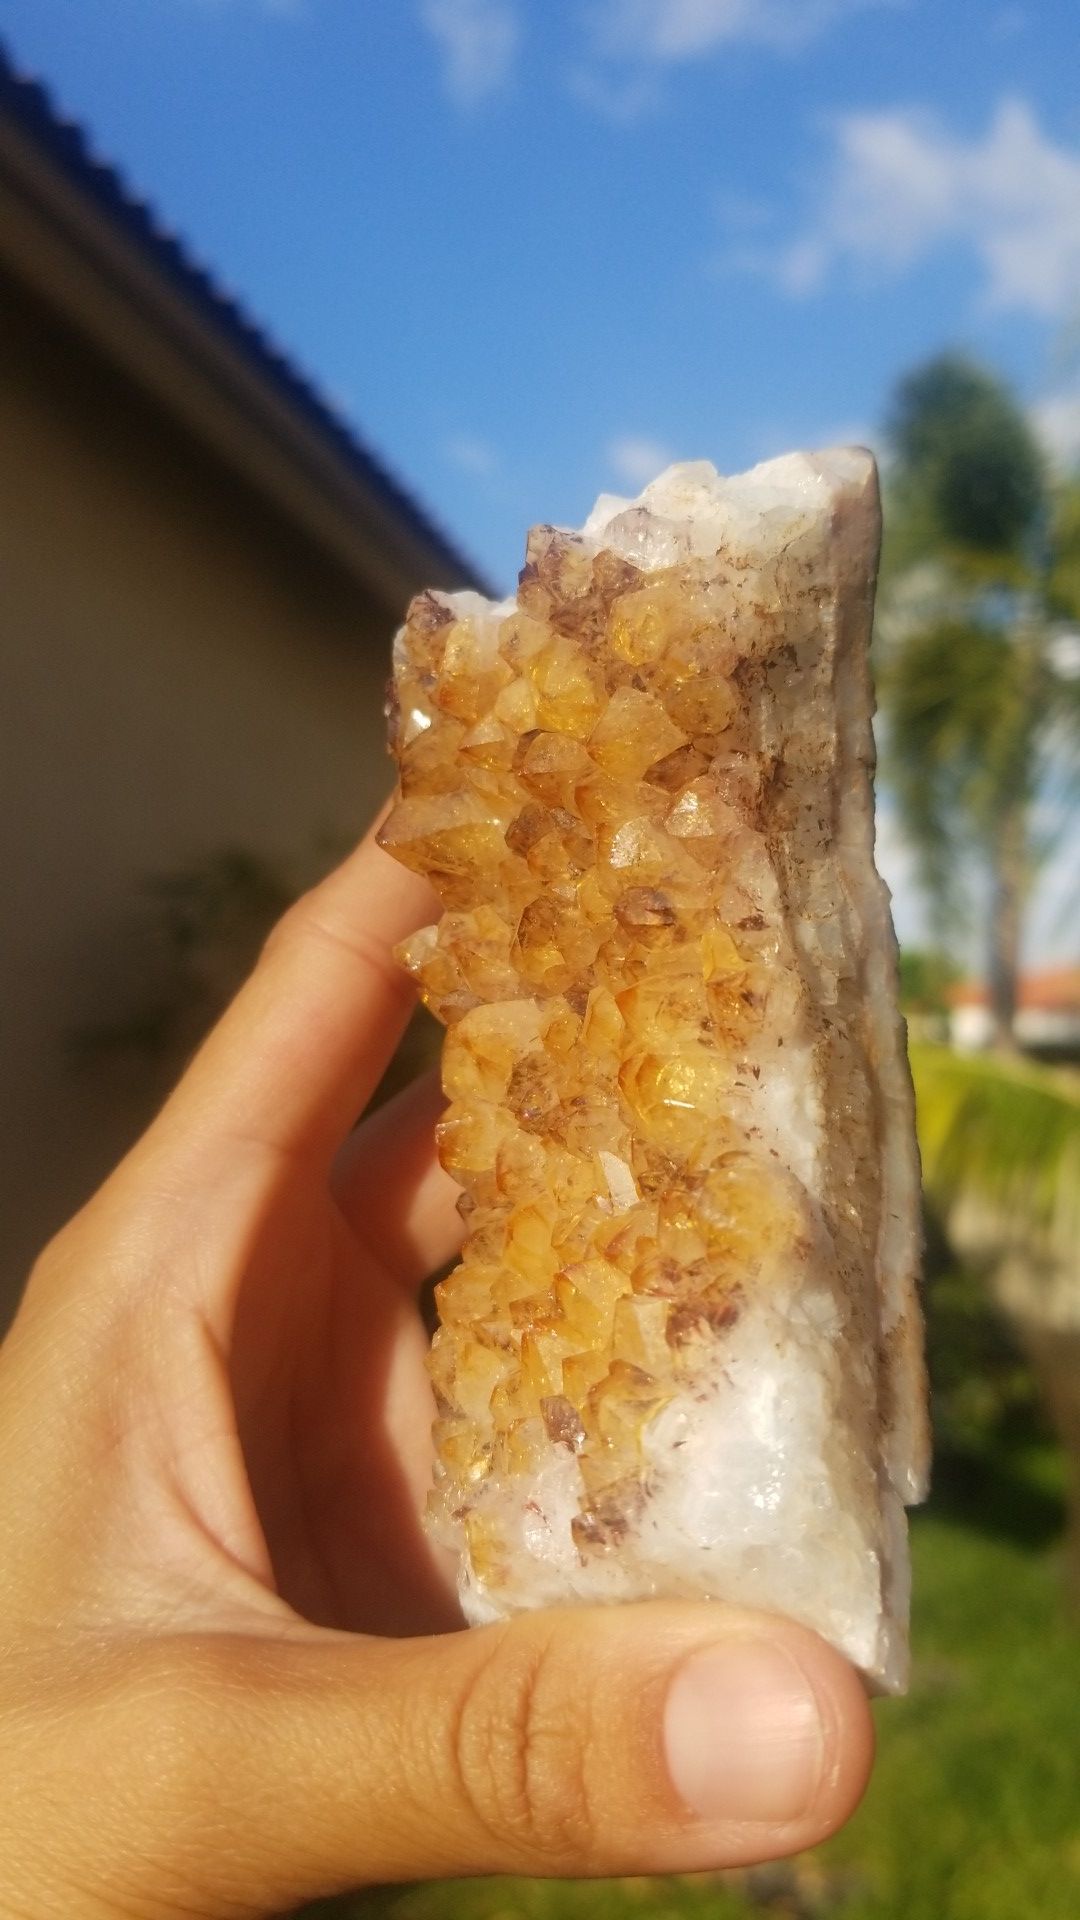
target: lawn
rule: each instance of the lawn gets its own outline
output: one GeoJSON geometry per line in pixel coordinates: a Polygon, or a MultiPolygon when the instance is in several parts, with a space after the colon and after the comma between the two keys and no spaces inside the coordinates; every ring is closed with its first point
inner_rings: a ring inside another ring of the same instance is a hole
{"type": "Polygon", "coordinates": [[[688,1920],[697,1914],[719,1920],[956,1920],[1076,1920],[1080,1912],[1080,1639],[1064,1617],[1055,1547],[1060,1523],[1059,1466],[1050,1448],[1032,1448],[1002,1456],[955,1460],[941,1470],[934,1501],[913,1527],[916,1571],[915,1678],[909,1698],[877,1705],[880,1758],[869,1795],[850,1827],[827,1846],[789,1866],[765,1870],[739,1885],[713,1879],[578,1883],[491,1880],[380,1890],[312,1911],[341,1920],[640,1920],[688,1920]]]}

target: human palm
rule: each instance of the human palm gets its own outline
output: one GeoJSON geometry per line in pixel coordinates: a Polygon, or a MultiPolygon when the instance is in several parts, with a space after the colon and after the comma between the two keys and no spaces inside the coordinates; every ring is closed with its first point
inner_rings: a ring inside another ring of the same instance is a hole
{"type": "Polygon", "coordinates": [[[331,1627],[387,1634],[437,1631],[460,1623],[448,1561],[424,1538],[419,1521],[431,1468],[432,1397],[424,1366],[427,1340],[416,1291],[432,1265],[452,1248],[456,1222],[447,1180],[445,1192],[429,1153],[437,1090],[427,1083],[392,1104],[360,1131],[332,1189],[302,1168],[289,1171],[241,1285],[229,1356],[238,1425],[251,1492],[238,1484],[236,1498],[253,1500],[278,1595],[306,1619],[331,1627]],[[402,1165],[402,1138],[416,1147],[402,1165]]]}
{"type": "Polygon", "coordinates": [[[433,1153],[438,1088],[423,1081],[357,1126],[411,1009],[389,948],[433,909],[428,890],[369,841],[284,919],[248,982],[140,1143],[41,1257],[0,1358],[0,1845],[7,1912],[93,1920],[248,1920],[362,1881],[470,1871],[680,1871],[769,1857],[820,1838],[848,1813],[864,1783],[872,1751],[865,1699],[852,1671],[806,1629],[713,1604],[540,1612],[467,1635],[439,1630],[460,1624],[448,1568],[419,1523],[430,1463],[431,1403],[417,1290],[459,1242],[454,1188],[433,1153]]]}

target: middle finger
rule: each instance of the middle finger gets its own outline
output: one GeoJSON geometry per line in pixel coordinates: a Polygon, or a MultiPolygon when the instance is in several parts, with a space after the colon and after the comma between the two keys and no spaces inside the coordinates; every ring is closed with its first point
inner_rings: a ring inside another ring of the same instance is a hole
{"type": "Polygon", "coordinates": [[[332,1184],[339,1207],[355,1233],[389,1273],[408,1291],[414,1291],[459,1251],[464,1226],[456,1207],[461,1190],[441,1167],[436,1154],[434,1128],[446,1105],[435,1070],[413,1082],[357,1128],[337,1158],[332,1184]]]}

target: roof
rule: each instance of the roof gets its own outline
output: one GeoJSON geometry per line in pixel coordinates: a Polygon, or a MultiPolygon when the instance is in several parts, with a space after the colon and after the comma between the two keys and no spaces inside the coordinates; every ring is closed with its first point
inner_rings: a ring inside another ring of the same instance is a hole
{"type": "MultiPolygon", "coordinates": [[[[1020,1010],[1072,1012],[1080,1012],[1080,964],[1046,969],[1023,974],[1018,984],[1018,1006],[1020,1010]]],[[[958,983],[948,990],[947,998],[951,1007],[988,1007],[990,1003],[989,989],[983,982],[966,981],[958,983]]]]}
{"type": "Polygon", "coordinates": [[[408,592],[426,584],[488,589],[486,581],[381,460],[334,411],[307,377],[163,224],[151,207],[131,190],[118,170],[95,156],[84,130],[60,113],[42,84],[19,73],[0,41],[0,257],[47,294],[116,358],[133,360],[132,372],[241,464],[280,496],[282,457],[291,460],[291,502],[296,512],[299,480],[310,494],[308,519],[357,558],[357,540],[391,596],[398,592],[394,566],[408,592]],[[340,522],[353,519],[353,540],[340,522]]]}

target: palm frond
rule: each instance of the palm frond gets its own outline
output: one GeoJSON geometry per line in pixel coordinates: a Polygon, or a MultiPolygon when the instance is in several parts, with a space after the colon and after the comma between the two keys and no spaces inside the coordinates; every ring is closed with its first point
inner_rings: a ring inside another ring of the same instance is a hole
{"type": "Polygon", "coordinates": [[[975,1198],[1013,1230],[1030,1238],[1074,1244],[1080,1217],[1080,1074],[992,1054],[964,1055],[941,1046],[915,1045],[911,1052],[926,1189],[945,1208],[963,1198],[975,1198]]]}
{"type": "Polygon", "coordinates": [[[1054,505],[1052,561],[1048,585],[1051,610],[1069,619],[1080,619],[1080,475],[1075,475],[1060,488],[1054,505]]]}

